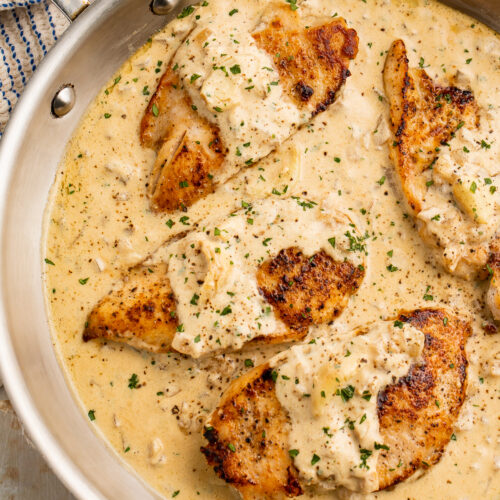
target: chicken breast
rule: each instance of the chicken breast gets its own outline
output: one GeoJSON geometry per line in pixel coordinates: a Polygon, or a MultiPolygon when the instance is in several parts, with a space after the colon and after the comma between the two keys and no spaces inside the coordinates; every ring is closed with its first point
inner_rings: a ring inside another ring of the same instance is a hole
{"type": "MultiPolygon", "coordinates": [[[[189,47],[182,45],[171,61],[147,107],[141,123],[140,135],[143,146],[156,149],[157,155],[148,187],[153,210],[160,212],[170,211],[189,206],[212,191],[241,168],[252,164],[275,149],[300,126],[333,103],[349,74],[349,62],[357,55],[358,39],[355,31],[348,28],[345,21],[339,18],[307,28],[299,13],[278,2],[263,12],[255,32],[242,35],[236,47],[232,42],[214,55],[209,51],[217,40],[215,35],[220,18],[209,22],[200,16],[189,36],[189,47]],[[190,61],[193,69],[188,73],[185,61],[190,61]]],[[[236,18],[228,17],[223,23],[232,23],[236,18]]]]}
{"type": "Polygon", "coordinates": [[[269,10],[266,21],[266,26],[252,35],[258,46],[273,57],[274,66],[278,71],[286,95],[293,100],[298,107],[305,109],[313,116],[325,110],[333,102],[349,74],[349,61],[355,58],[357,54],[359,41],[356,31],[348,28],[345,19],[337,18],[327,23],[310,27],[305,26],[297,11],[291,10],[288,5],[280,5],[269,10]]]}
{"type": "Polygon", "coordinates": [[[423,68],[425,60],[421,57],[420,68],[410,68],[405,45],[402,40],[396,40],[389,50],[384,69],[385,88],[390,106],[390,125],[394,135],[390,149],[390,154],[401,183],[402,191],[415,217],[421,237],[433,250],[442,265],[451,273],[470,279],[485,275],[493,241],[497,238],[500,225],[500,150],[494,136],[499,124],[495,122],[496,118],[477,104],[471,90],[463,90],[453,86],[440,86],[431,79],[423,68]]]}
{"type": "Polygon", "coordinates": [[[391,155],[402,185],[403,192],[411,208],[417,213],[421,211],[426,192],[426,180],[422,174],[434,163],[441,147],[450,141],[457,130],[463,126],[474,128],[478,125],[477,107],[472,92],[454,87],[442,87],[434,83],[424,69],[410,68],[405,45],[402,40],[396,40],[392,45],[387,56],[384,71],[384,80],[386,92],[390,105],[390,125],[396,139],[391,148],[391,155]]]}
{"type": "Polygon", "coordinates": [[[300,340],[307,334],[309,326],[332,322],[343,310],[347,305],[349,298],[359,287],[365,274],[363,269],[347,261],[339,262],[323,251],[318,252],[311,256],[305,255],[299,248],[291,247],[282,250],[274,257],[263,262],[257,269],[257,280],[260,292],[274,309],[276,313],[287,327],[288,331],[283,340],[295,339],[300,340]]]}
{"type": "MultiPolygon", "coordinates": [[[[384,489],[408,478],[418,470],[425,471],[439,460],[453,432],[453,425],[457,418],[465,397],[467,365],[465,345],[471,330],[468,323],[440,309],[422,309],[400,314],[396,320],[398,325],[410,324],[425,335],[421,362],[411,366],[408,373],[384,388],[376,396],[376,408],[382,445],[378,445],[380,452],[376,465],[379,490],[384,489]]],[[[307,487],[294,463],[300,455],[298,450],[290,450],[290,435],[295,431],[286,412],[276,394],[279,365],[274,366],[271,362],[255,368],[233,382],[222,398],[207,424],[204,435],[208,442],[202,451],[219,476],[241,492],[244,498],[278,498],[299,496],[307,487]]],[[[341,394],[344,401],[353,396],[347,392],[341,394]]],[[[365,461],[371,450],[361,450],[365,461]]],[[[327,435],[331,428],[325,427],[327,435]]],[[[318,456],[312,462],[319,462],[318,456]]]]}
{"type": "Polygon", "coordinates": [[[145,146],[157,149],[157,157],[150,177],[149,190],[152,206],[156,211],[169,211],[189,206],[214,190],[213,176],[222,166],[225,152],[219,134],[218,126],[212,124],[195,111],[191,99],[181,88],[179,78],[170,67],[162,77],[156,91],[151,99],[141,123],[141,142],[145,146]]]}
{"type": "Polygon", "coordinates": [[[311,203],[308,209],[302,208],[302,200],[283,200],[266,200],[252,205],[245,203],[245,207],[226,218],[204,221],[202,230],[194,230],[166,244],[142,264],[126,273],[123,281],[93,308],[88,317],[83,336],[84,341],[97,338],[122,342],[155,352],[177,351],[196,357],[219,350],[238,350],[249,341],[275,343],[303,339],[311,326],[334,321],[347,305],[349,298],[361,285],[364,275],[364,253],[357,255],[349,249],[355,230],[347,216],[335,221],[334,215],[311,203]],[[336,235],[329,240],[324,234],[336,235]]]}
{"type": "Polygon", "coordinates": [[[120,288],[112,291],[99,302],[92,310],[87,319],[83,334],[83,340],[101,339],[124,343],[156,352],[169,352],[178,324],[175,311],[176,306],[175,299],[166,274],[166,264],[153,266],[139,266],[130,270],[120,288]]]}

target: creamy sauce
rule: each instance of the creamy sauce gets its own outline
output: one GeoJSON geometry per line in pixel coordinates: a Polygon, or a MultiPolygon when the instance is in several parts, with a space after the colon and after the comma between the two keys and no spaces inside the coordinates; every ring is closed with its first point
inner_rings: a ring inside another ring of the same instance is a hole
{"type": "Polygon", "coordinates": [[[344,487],[352,491],[370,492],[378,489],[377,461],[384,444],[379,431],[376,394],[394,381],[407,374],[412,364],[419,364],[424,344],[424,334],[409,324],[395,326],[393,321],[376,323],[365,332],[353,338],[351,333],[335,343],[323,338],[316,339],[314,344],[293,347],[287,352],[281,354],[270,363],[277,368],[276,393],[280,402],[290,415],[291,427],[289,444],[294,463],[306,484],[331,489],[344,487]]]}
{"type": "MultiPolygon", "coordinates": [[[[91,424],[127,464],[164,497],[229,499],[238,497],[206,464],[199,450],[203,441],[200,432],[203,418],[213,410],[222,392],[234,377],[285,349],[281,346],[254,347],[235,354],[214,356],[198,361],[175,354],[152,354],[113,344],[83,343],[81,337],[86,315],[120,278],[125,267],[138,263],[155,252],[164,242],[210,214],[221,218],[241,207],[241,201],[252,202],[264,196],[278,197],[289,186],[286,194],[319,201],[331,196],[369,236],[365,280],[335,325],[339,332],[394,315],[400,309],[442,304],[471,318],[475,330],[466,347],[470,363],[467,395],[455,433],[439,463],[420,477],[404,482],[392,490],[370,494],[345,494],[351,498],[404,499],[455,499],[496,498],[500,489],[499,408],[500,339],[482,329],[491,319],[484,305],[485,283],[463,280],[445,273],[422,242],[401,196],[388,156],[387,103],[384,96],[381,72],[390,43],[399,36],[405,40],[413,67],[424,57],[430,77],[441,79],[458,71],[466,72],[478,102],[498,118],[500,89],[500,41],[494,33],[471,19],[431,1],[338,0],[334,3],[312,0],[298,7],[316,16],[342,15],[360,36],[360,52],[349,68],[352,73],[338,102],[284,144],[284,149],[238,175],[213,194],[181,213],[154,215],[149,209],[145,186],[154,161],[154,152],[140,147],[138,136],[140,118],[166,64],[180,44],[182,36],[173,36],[169,26],[119,69],[114,79],[99,93],[68,146],[66,156],[58,172],[48,208],[44,257],[50,262],[45,266],[46,294],[55,347],[85,414],[91,411],[91,424]]],[[[209,0],[222,14],[238,23],[245,22],[227,14],[234,8],[247,9],[257,22],[259,2],[245,2],[245,7],[216,0],[209,0]]],[[[327,336],[330,328],[323,326],[311,330],[311,337],[327,336]]],[[[325,498],[338,498],[345,493],[329,492],[325,498]]]]}

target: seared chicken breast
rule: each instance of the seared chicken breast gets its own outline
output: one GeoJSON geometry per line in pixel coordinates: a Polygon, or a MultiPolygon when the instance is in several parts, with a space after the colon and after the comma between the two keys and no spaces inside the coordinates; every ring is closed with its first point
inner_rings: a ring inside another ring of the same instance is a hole
{"type": "Polygon", "coordinates": [[[358,49],[358,37],[355,30],[348,28],[345,20],[341,18],[316,26],[305,26],[297,11],[291,10],[288,5],[280,5],[269,10],[265,27],[252,34],[257,46],[273,57],[274,65],[280,76],[280,83],[285,87],[285,95],[292,99],[298,107],[305,109],[313,116],[325,110],[334,100],[350,73],[348,68],[350,60],[356,57],[358,49]]]}
{"type": "MultiPolygon", "coordinates": [[[[396,40],[389,50],[384,69],[385,88],[390,106],[390,125],[394,136],[391,140],[390,154],[401,183],[402,191],[415,217],[422,238],[432,248],[442,264],[450,272],[469,279],[486,274],[488,259],[496,253],[491,247],[498,234],[500,223],[500,152],[494,133],[498,126],[488,111],[478,106],[471,90],[439,85],[432,80],[423,68],[423,57],[419,68],[410,68],[404,41],[396,40]]],[[[454,80],[467,84],[463,76],[459,74],[454,80]]],[[[496,260],[492,258],[493,269],[496,260]]],[[[492,287],[499,281],[495,279],[492,287]]],[[[495,314],[499,318],[498,309],[495,314]]]]}
{"type": "MultiPolygon", "coordinates": [[[[439,460],[452,434],[454,425],[465,397],[467,365],[465,345],[471,329],[468,323],[440,309],[422,309],[401,313],[394,321],[398,329],[409,324],[424,335],[420,361],[410,366],[408,372],[373,395],[382,445],[375,443],[375,450],[380,450],[376,463],[379,491],[406,479],[419,470],[425,471],[439,460]]],[[[219,476],[241,492],[244,498],[278,498],[299,496],[307,487],[307,483],[294,463],[304,451],[291,448],[290,440],[294,429],[289,416],[277,397],[277,384],[282,382],[279,362],[272,361],[253,369],[232,383],[208,421],[204,433],[207,442],[202,451],[219,476]]],[[[353,396],[354,387],[348,385],[340,395],[345,404],[353,396]]],[[[360,450],[362,463],[374,452],[370,450],[360,450]]],[[[336,425],[332,422],[330,427],[324,427],[326,436],[332,436],[336,425]]],[[[362,425],[363,418],[359,421],[346,420],[350,427],[362,425]]],[[[320,456],[313,455],[312,463],[321,465],[320,456]]],[[[314,399],[314,395],[308,395],[307,400],[314,399]]]]}
{"type": "Polygon", "coordinates": [[[175,298],[166,274],[166,264],[147,266],[138,266],[130,270],[124,278],[122,286],[109,292],[91,311],[86,322],[83,334],[83,340],[101,339],[124,343],[155,352],[169,352],[178,324],[175,309],[175,298]]]}
{"type": "Polygon", "coordinates": [[[215,55],[209,52],[216,39],[216,27],[209,23],[203,24],[203,17],[189,33],[189,47],[183,45],[171,60],[152,97],[141,122],[140,135],[142,144],[158,152],[149,183],[149,192],[153,211],[170,211],[189,206],[212,191],[216,185],[222,183],[244,166],[252,164],[275,149],[300,126],[325,109],[334,101],[349,74],[349,63],[357,54],[358,38],[354,30],[348,28],[345,21],[339,18],[307,27],[297,11],[292,10],[288,4],[275,3],[267,9],[252,33],[248,33],[238,41],[238,46],[231,44],[215,55]],[[245,51],[249,53],[247,67],[234,63],[245,51]],[[192,73],[187,73],[185,60],[197,62],[192,73]],[[267,112],[272,123],[264,128],[260,121],[267,112]],[[252,66],[258,67],[253,74],[252,66]],[[215,60],[222,57],[220,64],[215,60]]]}
{"type": "Polygon", "coordinates": [[[421,211],[426,192],[426,181],[422,174],[433,164],[441,147],[450,141],[457,130],[463,126],[474,128],[478,125],[477,107],[472,92],[454,87],[442,87],[434,83],[424,69],[410,68],[405,45],[402,40],[397,40],[392,45],[387,56],[384,71],[384,83],[390,106],[390,125],[395,137],[391,151],[391,155],[400,178],[404,194],[411,208],[417,213],[421,211]]]}
{"type": "Polygon", "coordinates": [[[181,89],[180,82],[177,74],[170,67],[162,77],[155,93],[150,101],[141,123],[141,140],[143,145],[157,150],[157,157],[150,178],[150,187],[149,192],[153,208],[159,211],[167,211],[189,206],[214,190],[213,176],[221,168],[224,158],[224,151],[217,126],[211,123],[195,111],[191,100],[187,93],[181,89]]]}
{"type": "Polygon", "coordinates": [[[299,199],[262,201],[233,212],[229,218],[202,223],[204,230],[191,232],[165,245],[143,263],[127,272],[122,282],[97,304],[89,314],[83,336],[85,341],[97,338],[121,342],[156,352],[177,351],[197,357],[209,352],[240,349],[246,342],[257,341],[272,343],[300,340],[306,336],[311,325],[332,322],[342,311],[361,284],[364,276],[364,256],[349,250],[353,238],[359,237],[348,218],[323,211],[320,207],[303,208],[299,199]],[[184,324],[194,325],[188,331],[184,324]],[[299,224],[297,216],[304,218],[299,224]]]}

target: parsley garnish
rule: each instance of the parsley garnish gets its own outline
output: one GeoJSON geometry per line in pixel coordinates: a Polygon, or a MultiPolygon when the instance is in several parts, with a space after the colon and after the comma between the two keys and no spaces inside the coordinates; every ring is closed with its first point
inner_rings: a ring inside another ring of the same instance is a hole
{"type": "Polygon", "coordinates": [[[361,449],[360,452],[360,456],[361,462],[359,466],[360,468],[364,468],[368,469],[370,468],[366,463],[368,458],[372,455],[372,451],[367,449],[361,449]]]}
{"type": "Polygon", "coordinates": [[[186,6],[177,17],[180,19],[186,17],[194,12],[194,7],[192,6],[186,6]]]}
{"type": "Polygon", "coordinates": [[[337,389],[336,395],[340,395],[341,399],[342,397],[343,402],[346,402],[354,396],[355,388],[351,385],[349,385],[341,389],[337,389]]]}
{"type": "Polygon", "coordinates": [[[232,310],[230,305],[228,305],[221,311],[220,315],[223,316],[227,315],[228,314],[232,313],[232,310]]]}
{"type": "Polygon", "coordinates": [[[134,389],[138,388],[139,381],[138,378],[137,374],[133,373],[129,379],[128,382],[128,386],[130,389],[134,389]]]}

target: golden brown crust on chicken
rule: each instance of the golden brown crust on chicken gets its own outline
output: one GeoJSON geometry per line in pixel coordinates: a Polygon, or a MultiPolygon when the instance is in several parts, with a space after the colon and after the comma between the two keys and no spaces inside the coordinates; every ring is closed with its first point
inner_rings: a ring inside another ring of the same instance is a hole
{"type": "Polygon", "coordinates": [[[208,446],[201,448],[209,464],[213,466],[217,474],[240,491],[245,499],[264,499],[279,498],[284,496],[293,497],[302,494],[297,472],[288,453],[287,440],[290,425],[274,391],[275,384],[271,368],[266,364],[252,370],[236,380],[225,394],[212,418],[210,427],[206,428],[204,434],[208,441],[208,446]]]}
{"type": "Polygon", "coordinates": [[[349,262],[337,262],[322,250],[311,257],[304,255],[296,246],[282,250],[274,257],[261,264],[257,272],[257,280],[260,292],[273,307],[278,316],[288,327],[298,340],[307,335],[308,327],[312,324],[330,323],[340,314],[347,304],[350,296],[358,290],[365,272],[349,262]]]}
{"type": "Polygon", "coordinates": [[[425,340],[422,365],[412,367],[408,375],[379,393],[377,402],[381,434],[384,442],[391,450],[382,452],[379,457],[377,469],[380,481],[379,488],[383,489],[402,481],[410,476],[419,469],[425,469],[438,462],[453,432],[453,427],[465,398],[467,370],[467,360],[465,350],[466,342],[472,331],[468,323],[441,310],[425,309],[400,314],[398,319],[403,322],[407,322],[425,334],[425,340]]]}
{"type": "Polygon", "coordinates": [[[349,75],[349,62],[356,57],[358,49],[358,37],[356,31],[348,28],[344,19],[337,18],[329,23],[306,29],[297,12],[292,10],[287,6],[273,6],[273,17],[266,28],[253,34],[258,46],[272,56],[274,64],[280,75],[280,81],[286,93],[299,107],[311,110],[313,116],[325,110],[335,99],[337,93],[349,75]]]}
{"type": "Polygon", "coordinates": [[[175,300],[167,278],[165,265],[159,265],[148,267],[140,266],[131,270],[127,280],[123,287],[117,290],[113,290],[96,305],[88,316],[83,335],[83,340],[88,341],[96,338],[129,344],[135,347],[150,350],[154,352],[168,352],[176,331],[177,321],[175,314],[175,300]]]}
{"type": "Polygon", "coordinates": [[[390,125],[396,139],[391,147],[391,156],[401,181],[403,192],[411,208],[417,213],[422,209],[421,204],[426,192],[425,180],[421,174],[434,163],[437,157],[437,152],[441,146],[449,141],[460,126],[476,127],[479,122],[477,106],[472,92],[454,87],[442,87],[434,83],[423,69],[410,68],[405,45],[402,40],[396,40],[389,50],[384,69],[384,81],[386,93],[390,104],[390,125]]]}
{"type": "MultiPolygon", "coordinates": [[[[380,455],[377,467],[381,490],[406,479],[419,469],[425,469],[438,461],[452,434],[452,428],[465,397],[467,365],[465,345],[471,330],[468,323],[439,309],[424,309],[400,314],[398,320],[410,323],[425,334],[422,365],[411,367],[409,374],[379,393],[377,401],[381,435],[389,450],[380,455]]],[[[290,428],[285,411],[280,405],[275,394],[276,372],[272,372],[266,364],[254,369],[233,383],[224,395],[204,434],[209,443],[201,449],[217,474],[241,491],[245,498],[279,498],[285,496],[293,497],[302,494],[297,472],[287,454],[287,434],[290,428]],[[292,490],[284,489],[290,477],[296,485],[292,490]],[[272,471],[272,478],[267,477],[268,471],[272,471]]]]}
{"type": "Polygon", "coordinates": [[[150,179],[149,191],[153,210],[159,211],[170,211],[191,205],[214,190],[212,179],[224,160],[224,154],[218,128],[199,115],[193,108],[192,103],[186,92],[180,88],[178,76],[169,68],[163,76],[154,95],[151,99],[141,123],[141,141],[144,146],[155,148],[158,152],[150,179]]]}

